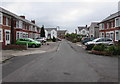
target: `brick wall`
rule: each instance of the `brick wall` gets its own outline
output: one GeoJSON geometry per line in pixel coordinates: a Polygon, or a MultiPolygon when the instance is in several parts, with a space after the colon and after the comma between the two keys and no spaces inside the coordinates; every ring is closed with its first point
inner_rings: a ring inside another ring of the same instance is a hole
{"type": "Polygon", "coordinates": [[[5,45],[3,48],[3,50],[8,50],[12,49],[17,50],[27,50],[27,45],[5,45]]]}

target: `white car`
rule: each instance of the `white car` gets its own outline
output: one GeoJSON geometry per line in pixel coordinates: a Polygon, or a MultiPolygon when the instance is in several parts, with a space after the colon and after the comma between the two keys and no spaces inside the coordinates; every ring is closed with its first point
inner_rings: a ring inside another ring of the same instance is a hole
{"type": "Polygon", "coordinates": [[[99,38],[95,39],[92,41],[90,41],[86,43],[85,42],[86,49],[91,49],[92,48],[91,45],[100,44],[104,44],[113,45],[114,43],[112,39],[110,38],[99,38]]]}
{"type": "Polygon", "coordinates": [[[42,37],[34,39],[38,41],[41,42],[46,42],[47,41],[45,37],[42,37]]]}

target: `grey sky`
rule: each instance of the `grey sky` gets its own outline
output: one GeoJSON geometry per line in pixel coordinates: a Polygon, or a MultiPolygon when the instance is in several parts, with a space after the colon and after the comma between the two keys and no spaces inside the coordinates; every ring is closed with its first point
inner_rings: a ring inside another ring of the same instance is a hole
{"type": "Polygon", "coordinates": [[[75,1],[70,0],[66,2],[62,0],[54,1],[56,0],[50,0],[49,2],[46,0],[43,2],[40,0],[25,0],[27,1],[20,0],[22,1],[16,0],[12,0],[12,2],[9,0],[3,0],[2,5],[2,7],[18,15],[25,15],[26,17],[26,19],[31,20],[35,19],[37,24],[41,26],[41,25],[45,25],[45,27],[53,27],[60,26],[61,29],[66,29],[71,32],[74,32],[75,28],[77,28],[77,26],[88,25],[90,25],[91,22],[97,21],[97,22],[102,20],[106,17],[113,13],[117,12],[118,8],[118,1],[120,0],[83,0],[73,0],[75,1]]]}

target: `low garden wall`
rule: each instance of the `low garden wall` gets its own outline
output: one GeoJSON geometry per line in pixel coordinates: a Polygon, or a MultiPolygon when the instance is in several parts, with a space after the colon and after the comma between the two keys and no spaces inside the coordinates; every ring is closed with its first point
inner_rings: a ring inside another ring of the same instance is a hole
{"type": "Polygon", "coordinates": [[[3,48],[3,50],[8,50],[12,49],[17,50],[27,50],[28,46],[27,48],[27,45],[5,45],[3,48]]]}

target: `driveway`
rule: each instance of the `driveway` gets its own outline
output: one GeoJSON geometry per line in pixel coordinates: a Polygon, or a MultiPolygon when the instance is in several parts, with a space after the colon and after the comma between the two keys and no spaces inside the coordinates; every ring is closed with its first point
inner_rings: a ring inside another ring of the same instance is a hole
{"type": "Polygon", "coordinates": [[[117,82],[118,80],[118,59],[113,57],[98,56],[98,55],[89,54],[81,47],[69,42],[65,40],[63,40],[60,44],[57,50],[51,52],[39,54],[31,55],[27,56],[17,57],[8,61],[4,64],[3,65],[3,82],[117,82]]]}
{"type": "Polygon", "coordinates": [[[1,55],[0,58],[3,58],[0,60],[0,62],[5,61],[14,57],[16,57],[16,56],[25,56],[25,55],[28,55],[29,56],[30,54],[40,54],[40,53],[46,53],[46,52],[54,51],[58,47],[59,44],[59,42],[47,42],[47,44],[45,44],[38,48],[29,48],[27,50],[2,50],[2,51],[0,51],[1,52],[1,55]],[[48,45],[47,45],[48,44],[48,45]]]}

